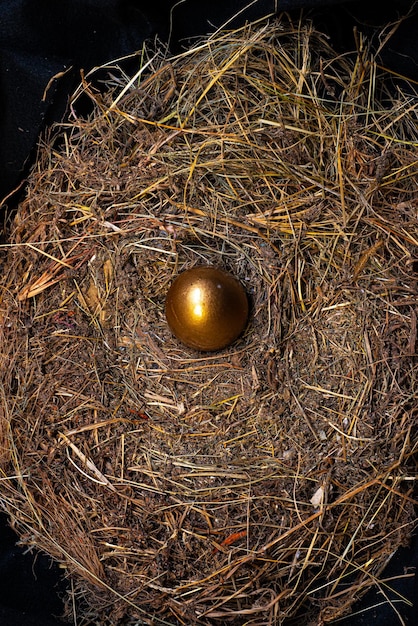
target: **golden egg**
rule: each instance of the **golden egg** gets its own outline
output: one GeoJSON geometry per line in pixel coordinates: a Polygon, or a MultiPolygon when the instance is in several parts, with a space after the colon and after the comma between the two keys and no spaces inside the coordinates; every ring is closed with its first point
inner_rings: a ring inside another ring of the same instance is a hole
{"type": "Polygon", "coordinates": [[[239,281],[230,274],[222,270],[213,267],[201,266],[183,272],[173,282],[167,294],[165,308],[167,322],[174,335],[183,343],[188,346],[203,351],[214,351],[219,350],[231,344],[243,331],[246,325],[248,317],[248,301],[246,293],[239,281]]]}

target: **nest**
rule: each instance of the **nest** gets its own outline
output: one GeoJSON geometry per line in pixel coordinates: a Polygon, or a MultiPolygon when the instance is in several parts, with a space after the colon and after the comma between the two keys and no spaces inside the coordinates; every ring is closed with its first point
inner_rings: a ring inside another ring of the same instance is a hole
{"type": "Polygon", "coordinates": [[[310,24],[294,26],[284,18],[216,34],[175,58],[145,51],[133,79],[115,64],[99,90],[87,76],[75,97],[69,119],[42,143],[26,194],[12,223],[3,261],[1,300],[1,500],[25,546],[44,550],[60,563],[72,582],[71,604],[79,624],[281,624],[297,616],[297,623],[326,623],[346,613],[355,599],[376,583],[385,595],[391,583],[378,577],[397,547],[407,542],[415,526],[416,381],[418,203],[417,198],[417,102],[413,89],[385,88],[387,75],[365,52],[340,58],[310,24]],[[226,350],[208,355],[184,347],[171,334],[164,316],[164,298],[173,279],[182,271],[198,265],[215,265],[231,272],[244,284],[250,300],[250,320],[244,335],[226,350]],[[93,114],[77,115],[77,98],[91,99],[93,114]]]}

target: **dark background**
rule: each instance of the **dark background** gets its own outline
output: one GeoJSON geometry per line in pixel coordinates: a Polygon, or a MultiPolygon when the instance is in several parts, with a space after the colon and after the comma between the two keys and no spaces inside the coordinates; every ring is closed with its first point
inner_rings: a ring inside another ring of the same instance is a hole
{"type": "MultiPolygon", "coordinates": [[[[186,0],[180,3],[170,0],[0,0],[0,204],[8,215],[14,209],[24,190],[25,177],[34,159],[39,134],[51,123],[63,119],[69,98],[80,79],[80,69],[87,71],[93,67],[139,50],[144,40],[157,37],[174,52],[179,52],[198,36],[208,33],[239,13],[237,17],[228,23],[228,27],[237,27],[247,20],[256,19],[275,11],[277,3],[281,10],[299,16],[300,10],[314,21],[317,27],[328,34],[335,49],[342,52],[355,49],[354,27],[367,35],[377,49],[382,28],[407,14],[381,54],[381,62],[394,72],[418,82],[418,2],[414,0],[361,0],[259,0],[254,2],[238,0],[186,0]],[[50,83],[51,78],[60,73],[64,74],[50,83]]],[[[59,623],[54,618],[62,613],[61,594],[65,586],[59,571],[44,555],[25,554],[16,544],[16,537],[9,527],[5,516],[0,514],[0,626],[47,626],[59,623]]],[[[397,626],[401,623],[394,610],[377,590],[371,590],[354,609],[354,616],[337,622],[342,626],[397,626]]],[[[414,572],[418,561],[418,542],[416,536],[409,547],[400,549],[390,563],[385,573],[388,578],[414,572]]],[[[389,583],[404,597],[413,603],[418,596],[418,586],[416,577],[408,577],[389,583]]],[[[397,610],[407,625],[418,625],[418,611],[391,594],[397,610]]]]}

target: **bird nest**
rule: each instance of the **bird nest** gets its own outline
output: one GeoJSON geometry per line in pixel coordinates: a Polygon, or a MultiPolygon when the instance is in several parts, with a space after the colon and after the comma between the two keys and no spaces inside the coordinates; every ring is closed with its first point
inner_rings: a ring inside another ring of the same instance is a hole
{"type": "Polygon", "coordinates": [[[355,598],[376,583],[385,595],[390,584],[378,577],[397,547],[407,542],[415,525],[414,500],[417,366],[414,360],[417,331],[417,101],[411,88],[385,87],[388,74],[363,51],[353,57],[336,55],[323,36],[307,24],[295,27],[284,18],[216,34],[175,58],[144,51],[133,79],[114,63],[100,89],[92,72],[74,96],[68,120],[42,143],[25,195],[11,224],[3,259],[1,299],[1,500],[25,546],[44,550],[60,563],[71,580],[71,604],[79,624],[280,624],[298,615],[298,623],[326,623],[347,612],[355,598]],[[184,346],[169,332],[164,313],[165,294],[179,272],[201,265],[212,265],[231,272],[246,289],[250,303],[249,323],[243,335],[231,346],[216,353],[200,353],[184,346]],[[79,97],[92,100],[92,114],[76,114],[79,97]]]}

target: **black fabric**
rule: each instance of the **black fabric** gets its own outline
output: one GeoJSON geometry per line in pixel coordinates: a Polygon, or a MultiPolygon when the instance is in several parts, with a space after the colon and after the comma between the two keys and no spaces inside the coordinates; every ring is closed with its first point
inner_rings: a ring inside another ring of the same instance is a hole
{"type": "Polygon", "coordinates": [[[0,626],[53,626],[60,622],[52,616],[63,615],[63,606],[59,596],[65,588],[58,567],[52,564],[49,558],[44,555],[24,554],[23,550],[15,545],[17,538],[8,525],[6,515],[0,515],[0,626]]]}
{"type": "Polygon", "coordinates": [[[30,613],[16,609],[0,606],[0,624],[3,626],[63,626],[63,621],[50,617],[46,614],[30,613]]]}
{"type": "MultiPolygon", "coordinates": [[[[379,45],[379,33],[384,26],[410,13],[402,22],[382,53],[381,62],[393,71],[418,81],[418,2],[414,0],[189,0],[33,0],[0,0],[0,199],[10,196],[3,205],[14,208],[19,196],[12,191],[24,184],[24,178],[34,158],[38,134],[48,125],[64,116],[70,94],[80,80],[80,69],[87,71],[95,66],[140,50],[144,40],[158,36],[162,42],[169,42],[171,51],[178,52],[196,37],[212,31],[229,20],[229,27],[237,27],[246,21],[259,18],[276,10],[295,13],[302,8],[318,27],[328,33],[333,46],[341,52],[353,50],[355,46],[353,26],[374,40],[376,50],[379,45]]],[[[47,626],[59,623],[52,617],[61,614],[63,608],[58,595],[63,584],[58,568],[52,566],[47,557],[24,554],[15,544],[16,538],[0,515],[0,625],[5,626],[47,626]]],[[[354,609],[355,615],[339,622],[343,626],[398,626],[400,622],[397,615],[378,590],[372,590],[354,609]]],[[[410,547],[399,550],[384,574],[391,577],[414,571],[418,561],[418,542],[416,537],[410,547]]],[[[389,583],[403,596],[413,602],[418,595],[416,578],[403,578],[389,583]]],[[[418,624],[418,610],[398,601],[395,605],[406,625],[418,624]]],[[[397,597],[387,593],[396,603],[397,597]]]]}

